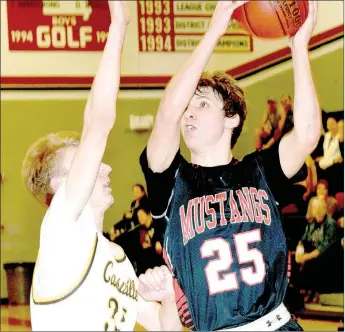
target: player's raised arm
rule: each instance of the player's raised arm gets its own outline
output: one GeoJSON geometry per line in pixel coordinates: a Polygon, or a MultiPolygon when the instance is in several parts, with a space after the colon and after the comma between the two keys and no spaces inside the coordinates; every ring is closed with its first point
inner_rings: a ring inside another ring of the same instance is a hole
{"type": "Polygon", "coordinates": [[[194,51],[175,76],[173,77],[168,86],[161,101],[153,130],[149,139],[147,150],[147,155],[149,166],[153,172],[162,172],[169,167],[174,158],[179,147],[180,131],[180,120],[183,113],[186,109],[196,89],[198,82],[213,51],[217,44],[218,40],[226,31],[229,26],[233,12],[238,7],[247,1],[218,1],[210,26],[204,37],[194,51]]]}
{"type": "Polygon", "coordinates": [[[89,98],[85,109],[83,134],[66,181],[66,199],[69,204],[69,212],[77,218],[87,202],[94,187],[105,149],[108,136],[115,122],[116,112],[116,102],[119,88],[120,72],[120,63],[122,50],[126,29],[128,22],[128,15],[125,1],[109,1],[109,6],[112,19],[107,40],[97,73],[93,83],[89,98]]]}
{"type": "Polygon", "coordinates": [[[295,90],[294,97],[294,130],[289,134],[283,137],[280,144],[279,151],[281,166],[286,176],[290,178],[301,168],[306,158],[317,146],[321,132],[321,114],[318,100],[313,81],[308,53],[308,44],[316,22],[317,10],[317,1],[309,1],[309,14],[306,21],[291,41],[291,45],[293,64],[295,90]]]}

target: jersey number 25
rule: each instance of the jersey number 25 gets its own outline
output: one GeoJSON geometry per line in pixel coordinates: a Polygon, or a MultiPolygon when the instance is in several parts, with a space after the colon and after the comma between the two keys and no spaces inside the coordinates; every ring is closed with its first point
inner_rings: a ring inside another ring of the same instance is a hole
{"type": "MultiPolygon", "coordinates": [[[[222,238],[212,238],[214,239],[205,240],[200,248],[201,258],[207,258],[214,257],[217,252],[218,258],[210,260],[205,267],[205,272],[210,295],[221,293],[238,289],[238,281],[236,272],[232,272],[224,273],[225,271],[230,270],[233,260],[230,244],[222,238]],[[221,272],[223,276],[219,276],[221,272]]],[[[239,269],[242,281],[250,286],[262,283],[265,276],[265,265],[262,253],[256,248],[249,249],[248,244],[261,241],[261,234],[259,229],[237,234],[234,235],[234,241],[239,264],[243,264],[252,262],[254,266],[247,267],[239,269]]]]}

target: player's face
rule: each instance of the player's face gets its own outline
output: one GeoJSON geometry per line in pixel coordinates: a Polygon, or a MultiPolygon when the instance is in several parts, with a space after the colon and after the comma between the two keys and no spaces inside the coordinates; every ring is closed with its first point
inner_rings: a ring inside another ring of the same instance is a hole
{"type": "Polygon", "coordinates": [[[316,194],[317,192],[317,197],[321,198],[325,198],[328,194],[328,191],[326,187],[323,183],[321,183],[317,185],[316,194]]]}
{"type": "Polygon", "coordinates": [[[216,96],[211,88],[206,88],[200,93],[194,94],[194,95],[188,107],[184,113],[181,120],[181,129],[183,137],[188,148],[195,151],[201,151],[206,148],[215,145],[221,138],[224,132],[225,124],[225,115],[223,109],[223,102],[220,97],[216,96]]]}
{"type": "Polygon", "coordinates": [[[291,106],[291,100],[289,96],[283,96],[281,99],[281,103],[284,108],[287,108],[291,106]]]}
{"type": "Polygon", "coordinates": [[[132,191],[133,193],[133,195],[134,199],[138,199],[142,197],[143,196],[143,192],[141,188],[138,186],[134,186],[132,191]]]}
{"type": "MultiPolygon", "coordinates": [[[[90,198],[90,201],[93,207],[96,207],[104,211],[108,208],[113,204],[114,200],[113,196],[111,195],[110,180],[109,175],[111,171],[111,167],[103,163],[102,163],[99,169],[98,175],[96,180],[95,185],[90,198]]],[[[69,170],[72,164],[75,154],[77,150],[77,147],[67,147],[63,149],[61,161],[64,168],[69,170]]]]}
{"type": "Polygon", "coordinates": [[[327,121],[327,127],[328,131],[333,132],[331,133],[336,133],[338,129],[337,127],[337,123],[335,119],[333,118],[328,118],[327,121]]]}

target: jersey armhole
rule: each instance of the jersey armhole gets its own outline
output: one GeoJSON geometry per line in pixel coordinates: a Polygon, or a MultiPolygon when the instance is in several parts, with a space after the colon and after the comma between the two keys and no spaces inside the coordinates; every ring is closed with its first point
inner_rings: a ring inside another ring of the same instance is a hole
{"type": "MultiPolygon", "coordinates": [[[[74,281],[71,282],[71,286],[65,291],[57,295],[53,296],[39,296],[36,285],[38,281],[39,277],[38,273],[39,265],[36,265],[33,276],[32,281],[31,295],[33,303],[37,305],[45,305],[57,303],[61,301],[66,299],[75,293],[84,282],[88,276],[94,261],[98,245],[98,234],[95,232],[94,241],[90,251],[88,261],[79,277],[74,281]]],[[[66,273],[69,271],[60,271],[60,273],[66,273]]],[[[39,262],[39,255],[38,257],[38,264],[39,262]]]]}

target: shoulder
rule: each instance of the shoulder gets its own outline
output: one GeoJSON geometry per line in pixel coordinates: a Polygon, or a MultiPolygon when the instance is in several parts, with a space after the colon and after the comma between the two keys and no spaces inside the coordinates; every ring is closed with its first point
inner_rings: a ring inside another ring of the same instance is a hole
{"type": "Polygon", "coordinates": [[[248,167],[252,166],[253,167],[257,167],[263,164],[266,159],[269,158],[273,157],[275,151],[271,151],[272,149],[271,147],[270,149],[266,149],[258,151],[254,151],[244,156],[242,160],[238,163],[239,167],[248,167]]]}
{"type": "Polygon", "coordinates": [[[127,258],[123,249],[118,245],[114,243],[109,241],[109,244],[111,252],[114,257],[116,262],[122,262],[126,260],[127,258]]]}
{"type": "Polygon", "coordinates": [[[73,219],[72,214],[69,210],[69,206],[67,200],[66,201],[65,187],[65,183],[62,183],[54,195],[48,208],[45,215],[44,220],[45,222],[50,221],[56,220],[57,219],[62,220],[62,222],[73,219]]]}
{"type": "Polygon", "coordinates": [[[187,162],[182,155],[181,156],[180,150],[178,150],[171,164],[166,171],[165,171],[161,173],[156,173],[151,170],[149,164],[148,165],[147,151],[147,147],[145,147],[141,154],[139,159],[142,170],[146,173],[159,174],[166,173],[164,172],[169,172],[169,174],[171,170],[175,170],[179,168],[182,162],[183,163],[187,163],[187,162]]]}

